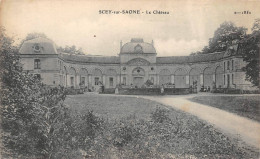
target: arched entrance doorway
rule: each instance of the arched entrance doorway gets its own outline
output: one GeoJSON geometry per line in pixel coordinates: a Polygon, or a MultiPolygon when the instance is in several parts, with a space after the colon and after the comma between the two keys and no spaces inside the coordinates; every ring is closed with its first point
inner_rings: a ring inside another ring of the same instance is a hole
{"type": "Polygon", "coordinates": [[[141,88],[141,87],[144,83],[144,79],[145,73],[144,69],[143,69],[139,67],[135,68],[132,72],[133,81],[133,85],[136,87],[141,88]]]}
{"type": "Polygon", "coordinates": [[[186,74],[186,71],[184,69],[180,68],[176,70],[174,74],[175,89],[176,88],[187,88],[188,86],[186,84],[186,76],[185,78],[186,74]]]}
{"type": "Polygon", "coordinates": [[[80,70],[80,84],[78,84],[82,87],[84,87],[88,86],[88,73],[87,69],[83,68],[80,70]]]}
{"type": "Polygon", "coordinates": [[[210,89],[212,89],[213,79],[213,73],[214,73],[212,69],[213,68],[208,67],[204,69],[203,74],[204,80],[203,78],[204,88],[206,88],[210,87],[210,89]]]}
{"type": "Polygon", "coordinates": [[[218,66],[215,71],[216,84],[216,88],[223,88],[224,83],[222,82],[224,81],[223,78],[223,74],[224,72],[222,67],[220,66],[218,66]]]}
{"type": "Polygon", "coordinates": [[[171,73],[168,69],[164,69],[160,71],[159,74],[159,84],[161,87],[162,84],[166,84],[171,82],[171,73]]]}
{"type": "Polygon", "coordinates": [[[189,81],[190,79],[189,84],[191,86],[195,86],[192,84],[195,84],[196,82],[197,86],[197,91],[199,91],[201,87],[200,84],[200,70],[197,68],[193,68],[190,70],[189,77],[189,81]]]}
{"type": "Polygon", "coordinates": [[[106,73],[106,78],[105,87],[108,88],[115,88],[117,83],[117,74],[116,70],[112,69],[108,69],[106,73]]]}
{"type": "Polygon", "coordinates": [[[72,67],[69,69],[69,85],[70,87],[74,87],[74,89],[77,85],[76,80],[76,69],[72,67]]]}
{"type": "Polygon", "coordinates": [[[67,73],[67,69],[64,65],[63,69],[63,73],[62,71],[63,75],[63,85],[62,83],[63,86],[67,87],[67,77],[68,71],[67,73]]]}
{"type": "Polygon", "coordinates": [[[101,70],[96,68],[97,69],[94,69],[92,73],[93,79],[92,78],[93,83],[92,81],[92,86],[94,87],[94,91],[99,91],[100,87],[103,83],[102,82],[102,74],[101,70]]]}

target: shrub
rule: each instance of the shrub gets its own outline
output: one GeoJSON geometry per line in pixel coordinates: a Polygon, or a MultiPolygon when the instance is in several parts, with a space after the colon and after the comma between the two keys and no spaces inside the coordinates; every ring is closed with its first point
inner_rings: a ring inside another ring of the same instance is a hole
{"type": "Polygon", "coordinates": [[[159,123],[161,123],[165,121],[168,121],[170,119],[169,116],[169,111],[165,109],[163,109],[159,107],[157,107],[155,111],[151,113],[151,117],[152,121],[159,123]]]}
{"type": "Polygon", "coordinates": [[[151,87],[149,86],[153,85],[153,82],[152,81],[148,79],[145,83],[146,86],[151,87]]]}
{"type": "Polygon", "coordinates": [[[59,134],[56,133],[58,129],[62,128],[63,124],[61,124],[65,117],[67,110],[62,103],[65,99],[64,88],[51,88],[46,86],[41,83],[40,79],[31,74],[24,72],[19,61],[19,56],[17,47],[14,47],[12,39],[6,36],[3,30],[1,30],[0,42],[1,46],[0,50],[1,68],[1,111],[2,136],[4,149],[3,152],[7,155],[17,158],[36,157],[51,157],[59,148],[59,134]]]}

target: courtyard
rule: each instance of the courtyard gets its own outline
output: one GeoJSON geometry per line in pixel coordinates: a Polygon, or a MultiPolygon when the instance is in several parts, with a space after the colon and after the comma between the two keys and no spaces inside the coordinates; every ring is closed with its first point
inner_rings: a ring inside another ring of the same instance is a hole
{"type": "MultiPolygon", "coordinates": [[[[227,109],[231,102],[225,99],[235,97],[227,94],[222,102],[224,106],[219,109],[214,107],[211,103],[206,102],[215,99],[219,101],[221,97],[220,95],[213,96],[210,94],[189,95],[169,96],[130,96],[102,95],[94,93],[87,93],[82,95],[68,96],[65,102],[73,113],[78,114],[83,114],[89,110],[93,111],[95,115],[102,118],[107,121],[107,124],[116,129],[121,127],[114,127],[116,122],[122,122],[124,126],[128,126],[133,127],[128,131],[132,132],[132,129],[138,129],[142,137],[136,135],[134,140],[130,140],[123,148],[125,154],[129,155],[129,151],[133,152],[138,150],[132,146],[138,144],[146,143],[149,145],[143,146],[151,153],[147,156],[139,156],[136,158],[147,157],[185,158],[189,157],[200,158],[217,158],[221,157],[228,158],[259,158],[259,141],[258,137],[260,126],[259,122],[249,119],[254,115],[249,111],[249,118],[245,118],[234,114],[233,109],[227,109]],[[164,122],[154,125],[147,126],[153,119],[155,112],[161,112],[165,112],[158,115],[162,118],[169,118],[169,122],[164,122]],[[161,156],[152,156],[153,152],[161,156]],[[194,101],[200,99],[199,103],[190,102],[194,101]],[[206,105],[200,104],[202,100],[206,105]]],[[[234,102],[240,99],[244,100],[247,96],[236,95],[234,102]]],[[[248,100],[258,99],[258,95],[249,95],[248,100]]],[[[140,151],[135,154],[143,155],[147,153],[140,151]]],[[[232,106],[238,105],[235,102],[232,106]]],[[[249,102],[249,109],[252,109],[249,102]]]]}

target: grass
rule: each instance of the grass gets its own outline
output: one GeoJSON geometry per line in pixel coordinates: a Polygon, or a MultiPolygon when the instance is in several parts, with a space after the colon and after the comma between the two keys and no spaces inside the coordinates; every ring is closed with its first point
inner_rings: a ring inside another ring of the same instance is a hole
{"type": "Polygon", "coordinates": [[[242,146],[236,141],[227,137],[207,123],[200,120],[196,117],[186,113],[146,99],[122,96],[110,96],[90,94],[83,94],[85,95],[68,96],[65,101],[65,102],[75,114],[86,114],[89,110],[93,110],[94,114],[105,119],[105,123],[102,127],[102,131],[101,135],[95,138],[95,143],[91,149],[91,153],[99,155],[99,158],[184,158],[258,158],[260,153],[255,149],[242,144],[242,146]]]}
{"type": "Polygon", "coordinates": [[[203,104],[212,106],[220,109],[225,110],[229,112],[234,113],[241,116],[260,122],[260,96],[258,95],[254,95],[256,96],[201,96],[195,97],[190,99],[191,101],[203,104]]]}
{"type": "Polygon", "coordinates": [[[138,119],[148,119],[150,115],[151,112],[157,107],[165,107],[161,104],[152,102],[149,100],[142,99],[140,98],[130,97],[126,97],[122,96],[122,97],[111,96],[101,95],[90,94],[86,95],[68,96],[67,97],[65,103],[65,104],[70,105],[72,110],[75,111],[83,112],[87,110],[92,110],[99,116],[101,116],[110,120],[114,120],[128,117],[132,115],[133,115],[138,119]]]}

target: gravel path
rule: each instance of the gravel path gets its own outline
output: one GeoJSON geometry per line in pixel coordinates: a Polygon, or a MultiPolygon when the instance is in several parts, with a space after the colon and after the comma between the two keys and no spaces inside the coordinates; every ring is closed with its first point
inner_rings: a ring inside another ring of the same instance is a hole
{"type": "Polygon", "coordinates": [[[259,149],[260,151],[260,123],[237,115],[232,113],[227,112],[213,107],[197,103],[192,102],[186,99],[192,97],[190,96],[144,96],[141,98],[149,99],[181,110],[194,115],[200,118],[201,119],[206,121],[222,131],[224,133],[231,137],[237,138],[235,137],[237,137],[244,142],[259,149]]]}

